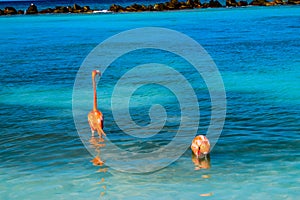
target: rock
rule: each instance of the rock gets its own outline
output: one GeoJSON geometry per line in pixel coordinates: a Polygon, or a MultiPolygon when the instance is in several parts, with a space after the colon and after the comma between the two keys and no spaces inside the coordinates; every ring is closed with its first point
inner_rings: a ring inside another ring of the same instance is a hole
{"type": "Polygon", "coordinates": [[[135,12],[146,11],[147,9],[147,7],[143,5],[141,5],[134,3],[136,4],[133,4],[129,6],[128,6],[124,9],[129,12],[135,12]]]}
{"type": "Polygon", "coordinates": [[[162,3],[157,3],[159,4],[155,4],[153,8],[155,11],[161,11],[165,10],[165,5],[162,3]]]}
{"type": "Polygon", "coordinates": [[[214,8],[223,7],[221,3],[219,1],[215,0],[210,0],[209,5],[210,8],[214,8]]]}
{"type": "Polygon", "coordinates": [[[194,8],[201,8],[201,5],[200,0],[194,0],[194,8]]]}
{"type": "Polygon", "coordinates": [[[177,2],[179,1],[171,0],[170,2],[166,2],[164,5],[164,9],[167,10],[175,10],[179,9],[180,5],[181,4],[177,2]]]}
{"type": "Polygon", "coordinates": [[[24,10],[18,10],[17,14],[19,14],[23,15],[25,13],[24,10]]]}
{"type": "Polygon", "coordinates": [[[81,10],[75,10],[73,8],[71,12],[74,13],[81,13],[83,11],[81,10]]]}
{"type": "Polygon", "coordinates": [[[52,8],[49,8],[45,9],[39,12],[42,14],[53,13],[54,10],[52,8]]]}
{"type": "Polygon", "coordinates": [[[273,6],[277,4],[274,2],[267,2],[266,1],[265,6],[273,6]]]}
{"type": "Polygon", "coordinates": [[[83,12],[92,12],[92,11],[89,6],[84,6],[82,9],[83,12]]]}
{"type": "Polygon", "coordinates": [[[163,10],[178,10],[182,2],[178,2],[178,0],[170,0],[169,2],[165,2],[164,5],[164,6],[163,10]]]}
{"type": "Polygon", "coordinates": [[[124,12],[125,9],[121,6],[120,5],[112,4],[109,9],[109,11],[116,12],[124,12]]]}
{"type": "Polygon", "coordinates": [[[202,6],[204,8],[214,8],[223,7],[221,3],[220,2],[216,0],[217,1],[213,0],[209,0],[211,1],[208,3],[203,3],[202,6]]]}
{"type": "Polygon", "coordinates": [[[209,3],[203,3],[202,6],[202,8],[208,8],[209,7],[209,3]]]}
{"type": "Polygon", "coordinates": [[[297,5],[299,5],[300,4],[300,0],[288,0],[288,4],[297,5]]]}
{"type": "Polygon", "coordinates": [[[287,3],[282,1],[284,0],[274,0],[274,3],[277,5],[285,5],[287,3]]]}
{"type": "Polygon", "coordinates": [[[190,5],[185,4],[187,3],[181,2],[179,6],[180,11],[181,10],[186,9],[191,9],[194,8],[190,5]]]}
{"type": "Polygon", "coordinates": [[[74,4],[72,8],[71,7],[71,12],[74,13],[78,13],[82,12],[82,7],[77,4],[74,4]]]}
{"type": "Polygon", "coordinates": [[[13,15],[17,14],[17,12],[15,8],[11,7],[6,7],[4,10],[4,14],[7,15],[13,15]]]}
{"type": "Polygon", "coordinates": [[[81,10],[82,9],[81,6],[77,5],[79,4],[74,4],[73,6],[73,10],[81,10]]]}
{"type": "Polygon", "coordinates": [[[186,5],[191,7],[192,9],[194,6],[194,1],[192,0],[187,0],[186,3],[186,5]]]}
{"type": "Polygon", "coordinates": [[[154,11],[153,5],[148,5],[147,7],[147,11],[154,11]]]}
{"type": "Polygon", "coordinates": [[[145,5],[142,5],[142,11],[147,11],[148,9],[149,8],[145,5]]]}
{"type": "Polygon", "coordinates": [[[265,0],[252,0],[254,1],[250,2],[250,5],[257,6],[266,6],[267,2],[268,4],[269,2],[265,0]]]}
{"type": "Polygon", "coordinates": [[[237,6],[237,2],[234,0],[226,0],[226,6],[229,7],[236,7],[237,6]]]}
{"type": "Polygon", "coordinates": [[[26,11],[26,14],[37,14],[38,12],[37,6],[33,4],[31,4],[26,11]]]}
{"type": "Polygon", "coordinates": [[[56,6],[56,7],[53,11],[53,13],[68,13],[69,11],[67,7],[61,6],[56,6]]]}
{"type": "Polygon", "coordinates": [[[237,6],[241,7],[244,6],[248,6],[248,2],[246,1],[241,1],[237,3],[237,6]]]}
{"type": "MultiPolygon", "coordinates": [[[[119,5],[113,4],[110,6],[109,11],[116,12],[131,12],[152,11],[177,10],[183,9],[204,8],[216,8],[223,7],[221,3],[217,0],[211,0],[207,3],[200,4],[200,0],[183,0],[184,2],[179,2],[182,0],[169,0],[168,2],[162,3],[157,3],[153,5],[147,5],[149,6],[142,5],[135,3],[126,7],[125,8],[119,5]]],[[[79,4],[75,4],[72,6],[65,7],[63,6],[58,6],[53,9],[51,8],[45,9],[39,12],[42,13],[90,13],[94,12],[92,11],[89,6],[85,6],[81,7],[79,4]]],[[[258,6],[267,6],[280,5],[291,4],[295,5],[296,4],[300,4],[300,0],[288,0],[286,3],[286,0],[270,0],[273,2],[269,2],[268,0],[254,0],[248,5],[258,6]]],[[[23,10],[16,11],[16,9],[12,7],[7,7],[3,10],[0,9],[0,15],[5,15],[24,14],[23,10]]],[[[249,4],[244,0],[237,2],[237,0],[226,0],[226,7],[235,7],[246,6],[249,4]]],[[[31,4],[26,11],[26,14],[37,14],[38,12],[37,5],[31,4]]]]}
{"type": "Polygon", "coordinates": [[[69,6],[66,7],[68,11],[68,13],[72,13],[73,12],[73,8],[69,6]]]}

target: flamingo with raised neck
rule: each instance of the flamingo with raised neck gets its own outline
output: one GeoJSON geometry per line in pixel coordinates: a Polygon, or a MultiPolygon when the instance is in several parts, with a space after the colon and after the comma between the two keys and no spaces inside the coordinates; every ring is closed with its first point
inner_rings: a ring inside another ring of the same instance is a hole
{"type": "Polygon", "coordinates": [[[97,94],[96,83],[95,79],[96,75],[97,75],[101,76],[101,72],[98,70],[93,70],[92,73],[92,79],[94,95],[93,100],[94,98],[93,109],[88,115],[88,121],[91,129],[92,135],[92,137],[94,137],[94,133],[96,130],[100,138],[102,138],[103,134],[105,137],[106,135],[103,130],[103,114],[98,110],[97,105],[97,94]]]}

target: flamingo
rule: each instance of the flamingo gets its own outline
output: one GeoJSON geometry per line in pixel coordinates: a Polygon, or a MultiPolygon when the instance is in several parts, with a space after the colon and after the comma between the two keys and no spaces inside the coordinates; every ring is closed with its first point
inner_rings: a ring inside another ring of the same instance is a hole
{"type": "Polygon", "coordinates": [[[105,137],[106,135],[103,130],[103,114],[98,110],[97,105],[97,97],[96,86],[95,77],[98,73],[99,76],[101,76],[101,72],[98,70],[93,70],[92,73],[92,79],[94,95],[94,100],[93,109],[88,115],[88,121],[91,129],[92,135],[92,137],[94,137],[94,133],[96,130],[100,138],[102,138],[103,134],[105,137]]]}
{"type": "Polygon", "coordinates": [[[202,135],[197,135],[193,140],[191,146],[191,148],[196,157],[199,158],[206,157],[207,153],[208,155],[210,151],[210,143],[206,136],[202,135]]]}

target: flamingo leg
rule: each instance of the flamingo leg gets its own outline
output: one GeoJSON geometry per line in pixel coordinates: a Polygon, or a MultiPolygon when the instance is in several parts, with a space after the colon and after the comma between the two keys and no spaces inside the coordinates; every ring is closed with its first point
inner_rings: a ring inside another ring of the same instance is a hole
{"type": "Polygon", "coordinates": [[[103,130],[102,128],[98,127],[97,130],[99,137],[102,138],[102,135],[106,136],[106,135],[103,130]]]}

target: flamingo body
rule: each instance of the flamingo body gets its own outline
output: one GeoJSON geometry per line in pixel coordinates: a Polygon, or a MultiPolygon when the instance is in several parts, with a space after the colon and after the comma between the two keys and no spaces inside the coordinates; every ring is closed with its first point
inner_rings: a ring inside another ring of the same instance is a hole
{"type": "Polygon", "coordinates": [[[195,156],[199,158],[202,157],[206,156],[210,151],[210,143],[206,136],[202,135],[197,135],[193,140],[191,146],[192,151],[195,155],[195,156]]]}
{"type": "Polygon", "coordinates": [[[103,134],[105,137],[105,134],[103,130],[103,117],[102,113],[98,110],[94,111],[93,109],[88,115],[88,121],[91,129],[92,135],[93,137],[96,130],[98,134],[101,138],[103,134]]]}

